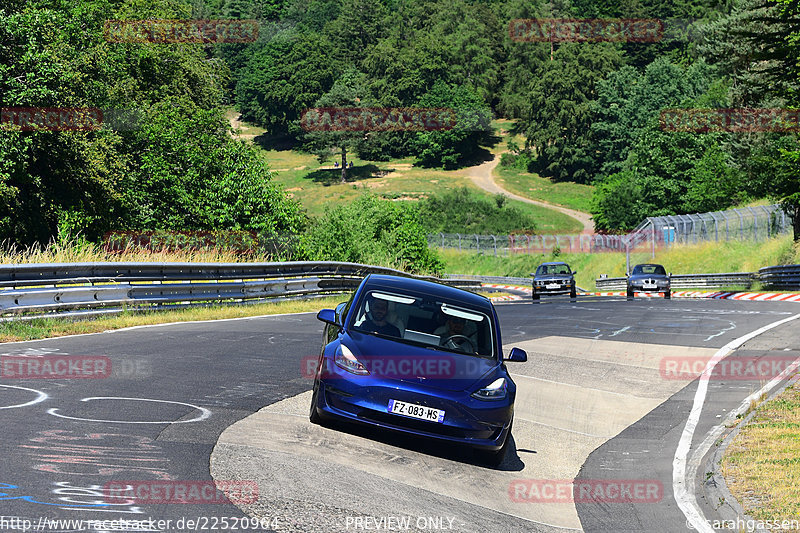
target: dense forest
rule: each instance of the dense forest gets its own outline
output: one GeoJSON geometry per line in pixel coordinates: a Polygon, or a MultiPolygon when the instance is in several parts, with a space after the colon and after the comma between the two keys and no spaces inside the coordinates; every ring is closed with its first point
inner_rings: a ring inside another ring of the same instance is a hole
{"type": "MultiPolygon", "coordinates": [[[[46,242],[58,235],[79,233],[94,241],[110,230],[183,230],[238,229],[281,234],[313,233],[301,251],[308,257],[331,257],[319,228],[331,229],[336,212],[323,221],[308,220],[301,207],[271,181],[270,170],[253,146],[233,139],[223,110],[233,104],[247,120],[307,151],[345,150],[371,160],[414,156],[420,165],[454,169],[467,164],[492,135],[487,125],[492,117],[513,118],[525,146],[512,145],[503,162],[554,180],[595,184],[593,215],[598,231],[628,231],[647,216],[723,209],[756,198],[784,202],[800,237],[800,148],[797,122],[767,131],[674,131],[664,127],[663,110],[681,108],[796,108],[800,103],[800,3],[796,0],[684,0],[667,4],[652,0],[197,0],[0,0],[0,108],[99,108],[109,113],[133,110],[134,118],[119,126],[86,131],[29,131],[0,120],[0,239],[19,245],[46,242]],[[447,107],[456,113],[455,128],[433,131],[389,131],[364,134],[309,132],[300,127],[301,114],[310,107],[447,107]],[[254,42],[204,43],[114,42],[104,34],[105,21],[140,19],[238,19],[259,21],[254,42]],[[512,20],[537,18],[657,18],[664,30],[658,39],[596,42],[538,41],[514,35],[512,20]]],[[[394,235],[383,245],[396,248],[393,239],[408,241],[409,261],[422,251],[420,210],[391,207],[384,229],[406,225],[406,235],[394,235]]]]}

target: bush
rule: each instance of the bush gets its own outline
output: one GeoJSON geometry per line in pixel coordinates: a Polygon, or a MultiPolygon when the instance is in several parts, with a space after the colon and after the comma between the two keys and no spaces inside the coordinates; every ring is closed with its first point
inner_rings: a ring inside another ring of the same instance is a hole
{"type": "Polygon", "coordinates": [[[490,234],[506,234],[514,232],[530,233],[537,227],[532,218],[518,209],[507,204],[504,196],[498,195],[491,200],[471,192],[465,187],[424,199],[419,204],[420,219],[428,232],[490,234]]]}
{"type": "Polygon", "coordinates": [[[532,170],[534,159],[533,155],[528,151],[524,151],[518,154],[504,153],[501,156],[500,165],[505,168],[513,168],[527,172],[532,172],[532,170]]]}
{"type": "Polygon", "coordinates": [[[443,265],[435,251],[428,247],[426,233],[419,221],[419,214],[415,205],[384,200],[366,192],[354,202],[335,206],[312,225],[303,237],[305,250],[311,260],[331,260],[384,265],[388,265],[414,273],[442,273],[443,265]]]}

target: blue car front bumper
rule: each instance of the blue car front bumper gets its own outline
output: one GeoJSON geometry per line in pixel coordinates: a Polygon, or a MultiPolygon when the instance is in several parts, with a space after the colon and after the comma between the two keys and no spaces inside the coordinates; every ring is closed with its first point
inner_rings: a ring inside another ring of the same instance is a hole
{"type": "Polygon", "coordinates": [[[320,381],[316,411],[323,417],[339,419],[388,429],[408,434],[439,439],[481,449],[499,450],[506,440],[513,417],[513,397],[492,401],[478,400],[465,391],[445,391],[405,382],[360,376],[350,378],[339,375],[334,379],[320,381]],[[389,399],[445,410],[444,422],[432,422],[390,413],[388,409],[389,399]]]}

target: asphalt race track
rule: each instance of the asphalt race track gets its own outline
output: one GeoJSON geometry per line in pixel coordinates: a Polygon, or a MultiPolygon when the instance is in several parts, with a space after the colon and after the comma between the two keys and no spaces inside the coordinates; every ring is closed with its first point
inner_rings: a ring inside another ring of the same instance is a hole
{"type": "MultiPolygon", "coordinates": [[[[310,314],[154,326],[49,340],[2,344],[0,354],[15,361],[61,355],[108,358],[112,372],[97,379],[45,379],[4,377],[0,382],[0,452],[0,530],[82,531],[361,531],[392,530],[488,532],[531,531],[686,531],[685,495],[675,498],[674,461],[682,442],[691,446],[685,461],[696,482],[688,484],[706,518],[713,519],[718,507],[705,496],[701,458],[695,452],[708,433],[764,382],[710,378],[695,429],[686,439],[686,428],[701,380],[669,374],[664,362],[707,361],[730,341],[800,313],[800,306],[792,303],[604,298],[581,298],[575,303],[556,297],[535,305],[525,301],[497,305],[505,349],[518,345],[528,351],[529,362],[509,365],[518,385],[513,446],[498,470],[476,463],[468,451],[350,427],[311,425],[307,417],[310,385],[307,360],[317,356],[323,326],[310,314]],[[109,487],[160,483],[207,486],[212,479],[257,489],[257,499],[237,496],[179,504],[164,498],[143,502],[109,497],[109,487]],[[645,492],[634,503],[614,501],[613,488],[626,483],[645,492]],[[583,498],[572,498],[571,481],[589,488],[583,498]],[[93,521],[73,524],[49,522],[57,519],[93,521]]],[[[774,357],[799,358],[797,322],[786,322],[745,343],[730,358],[774,357]]]]}

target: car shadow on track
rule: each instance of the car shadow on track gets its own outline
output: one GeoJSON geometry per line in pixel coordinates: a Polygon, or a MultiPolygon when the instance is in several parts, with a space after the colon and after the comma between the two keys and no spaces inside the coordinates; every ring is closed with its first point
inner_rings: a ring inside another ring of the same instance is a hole
{"type": "MultiPolygon", "coordinates": [[[[485,464],[475,457],[473,450],[466,446],[453,444],[443,441],[406,435],[390,430],[385,430],[348,422],[335,420],[323,420],[322,426],[329,429],[368,439],[388,445],[432,456],[499,471],[522,471],[526,465],[519,456],[515,440],[512,432],[504,460],[496,467],[485,464]]],[[[528,453],[537,453],[531,450],[519,450],[528,453]]]]}

